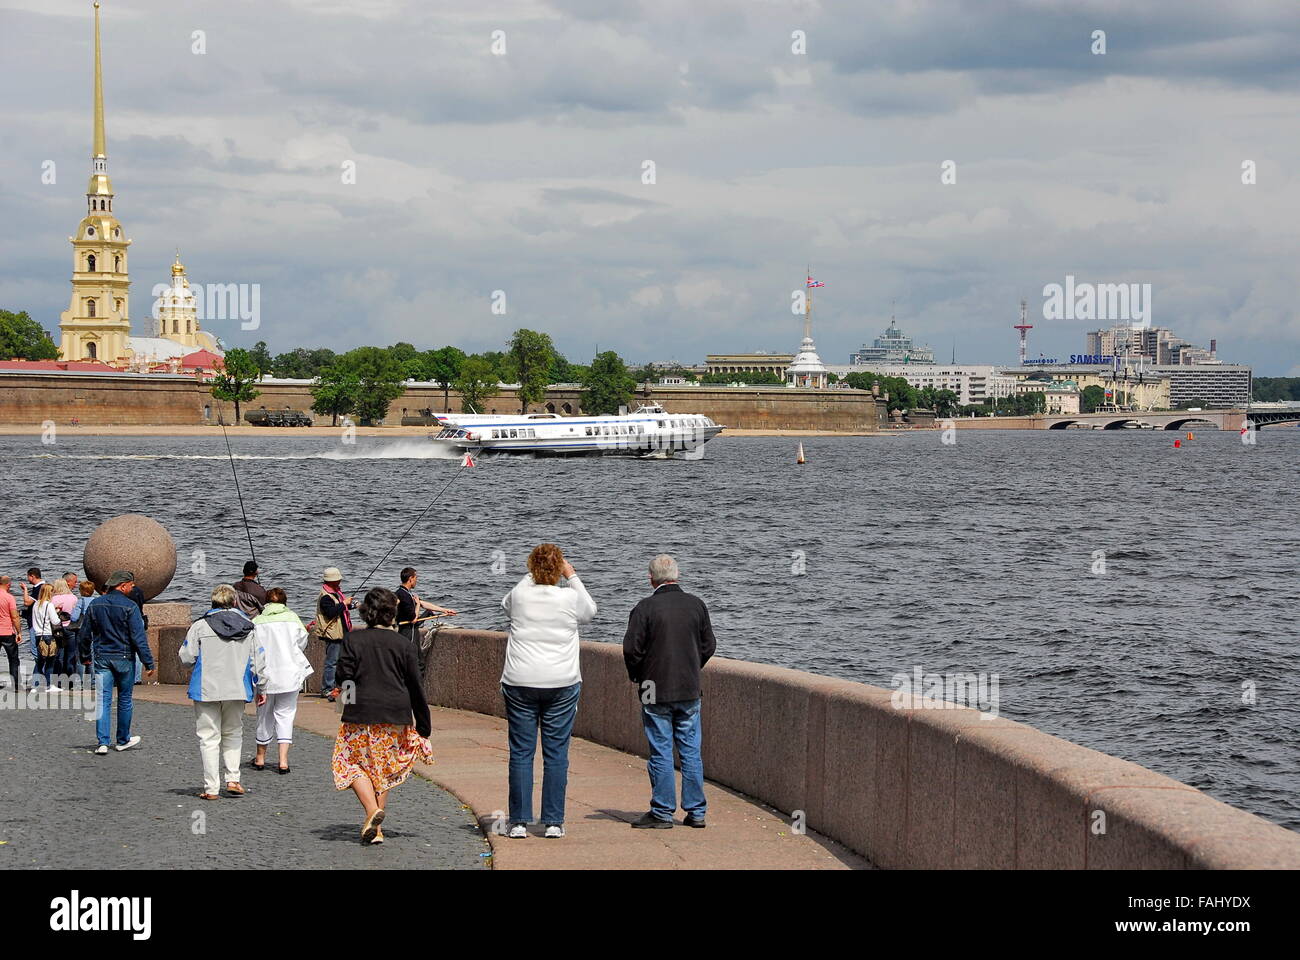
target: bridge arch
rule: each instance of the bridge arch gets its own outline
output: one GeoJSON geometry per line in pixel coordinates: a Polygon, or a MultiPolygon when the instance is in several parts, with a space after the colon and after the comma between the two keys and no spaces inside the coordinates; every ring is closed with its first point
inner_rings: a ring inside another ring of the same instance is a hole
{"type": "Polygon", "coordinates": [[[1186,426],[1190,424],[1200,424],[1209,427],[1214,427],[1217,425],[1213,421],[1200,417],[1193,416],[1179,419],[1171,420],[1164,425],[1163,429],[1171,431],[1181,430],[1186,426]]]}
{"type": "Polygon", "coordinates": [[[1067,428],[1072,424],[1078,423],[1083,421],[1068,419],[1053,423],[1047,428],[1050,430],[1062,430],[1067,428]]]}

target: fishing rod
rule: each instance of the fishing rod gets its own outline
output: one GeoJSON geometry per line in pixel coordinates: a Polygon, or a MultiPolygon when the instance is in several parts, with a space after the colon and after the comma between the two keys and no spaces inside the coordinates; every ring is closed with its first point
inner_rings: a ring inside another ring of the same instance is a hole
{"type": "Polygon", "coordinates": [[[397,539],[374,567],[353,591],[354,593],[360,591],[379,569],[397,547],[432,508],[465,468],[473,462],[471,457],[466,457],[457,469],[426,507],[397,539]]]}
{"type": "Polygon", "coordinates": [[[220,423],[236,488],[252,562],[256,565],[256,556],[251,535],[251,531],[246,512],[233,455],[224,423],[224,417],[220,417],[220,423]]]}

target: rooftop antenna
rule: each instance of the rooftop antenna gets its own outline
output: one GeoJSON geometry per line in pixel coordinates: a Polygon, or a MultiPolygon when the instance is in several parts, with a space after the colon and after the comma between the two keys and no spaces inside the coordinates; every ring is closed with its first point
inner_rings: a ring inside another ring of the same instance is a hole
{"type": "Polygon", "coordinates": [[[1012,326],[1019,331],[1019,363],[1022,368],[1027,364],[1027,332],[1033,325],[1027,323],[1027,301],[1023,298],[1020,302],[1020,323],[1012,326]]]}

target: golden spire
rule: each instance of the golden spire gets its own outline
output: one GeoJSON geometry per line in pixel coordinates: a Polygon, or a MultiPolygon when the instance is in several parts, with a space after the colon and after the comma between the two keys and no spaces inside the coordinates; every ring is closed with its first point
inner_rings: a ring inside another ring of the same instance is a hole
{"type": "Polygon", "coordinates": [[[177,247],[176,256],[173,264],[171,270],[173,277],[179,276],[183,276],[185,272],[185,268],[179,259],[179,251],[177,247]]]}
{"type": "Polygon", "coordinates": [[[99,12],[100,3],[96,0],[93,5],[95,10],[94,88],[94,131],[93,156],[100,157],[106,157],[106,142],[104,126],[104,121],[99,12]]]}

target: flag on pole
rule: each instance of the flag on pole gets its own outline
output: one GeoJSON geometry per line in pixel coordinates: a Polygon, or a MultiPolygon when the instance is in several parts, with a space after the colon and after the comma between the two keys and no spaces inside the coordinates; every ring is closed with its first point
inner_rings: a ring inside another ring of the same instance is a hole
{"type": "Polygon", "coordinates": [[[807,276],[806,286],[809,288],[823,287],[825,285],[823,282],[814,280],[811,276],[807,276]]]}

